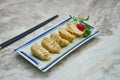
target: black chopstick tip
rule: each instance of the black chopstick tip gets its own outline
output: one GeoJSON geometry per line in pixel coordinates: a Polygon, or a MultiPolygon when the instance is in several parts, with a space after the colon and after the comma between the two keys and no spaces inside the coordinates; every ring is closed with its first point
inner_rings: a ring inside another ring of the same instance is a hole
{"type": "Polygon", "coordinates": [[[56,15],[56,17],[59,17],[59,15],[56,15]]]}
{"type": "Polygon", "coordinates": [[[60,16],[58,15],[56,15],[52,17],[54,19],[60,16]]]}

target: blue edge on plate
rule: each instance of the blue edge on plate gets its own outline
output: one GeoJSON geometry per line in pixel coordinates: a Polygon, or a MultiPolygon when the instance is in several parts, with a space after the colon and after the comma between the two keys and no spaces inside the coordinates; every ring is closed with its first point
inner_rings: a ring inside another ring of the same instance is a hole
{"type": "MultiPolygon", "coordinates": [[[[55,26],[43,33],[39,35],[33,39],[24,44],[14,50],[21,53],[30,60],[33,60],[31,61],[37,65],[41,64],[40,63],[36,61],[36,60],[31,57],[26,53],[22,51],[18,51],[28,45],[34,41],[38,39],[44,35],[48,33],[52,30],[53,30],[66,22],[72,19],[73,18],[69,18],[67,19],[55,26]]],[[[86,40],[92,37],[93,38],[97,33],[98,35],[99,31],[96,31],[96,32],[90,35],[80,42],[71,48],[60,56],[58,57],[53,61],[46,66],[39,70],[44,71],[45,70],[51,65],[58,60],[67,53],[71,50],[73,49],[82,43],[86,40]]],[[[82,22],[83,24],[87,24],[86,22],[82,22]]],[[[94,27],[90,25],[91,28],[94,29],[94,27]]],[[[89,25],[90,24],[88,24],[88,25],[89,25]]]]}

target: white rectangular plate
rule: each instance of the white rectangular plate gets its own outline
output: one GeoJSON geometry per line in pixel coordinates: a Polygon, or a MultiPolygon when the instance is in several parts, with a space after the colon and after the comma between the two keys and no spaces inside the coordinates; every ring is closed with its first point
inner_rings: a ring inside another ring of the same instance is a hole
{"type": "MultiPolygon", "coordinates": [[[[89,36],[85,38],[79,37],[75,38],[75,40],[71,42],[70,42],[68,46],[62,48],[60,54],[51,54],[52,59],[48,61],[46,61],[40,60],[33,56],[31,52],[31,49],[30,49],[33,44],[36,43],[40,43],[40,42],[43,38],[43,37],[47,36],[48,38],[50,35],[50,33],[54,32],[58,33],[58,27],[64,26],[66,25],[65,23],[73,19],[71,18],[69,18],[65,20],[53,27],[44,32],[31,40],[22,45],[15,49],[16,53],[17,52],[27,60],[43,72],[45,72],[49,69],[59,61],[66,56],[71,52],[81,45],[89,40],[99,34],[99,31],[92,26],[90,25],[92,32],[89,36]]],[[[82,22],[83,24],[87,24],[88,23],[82,22]]]]}

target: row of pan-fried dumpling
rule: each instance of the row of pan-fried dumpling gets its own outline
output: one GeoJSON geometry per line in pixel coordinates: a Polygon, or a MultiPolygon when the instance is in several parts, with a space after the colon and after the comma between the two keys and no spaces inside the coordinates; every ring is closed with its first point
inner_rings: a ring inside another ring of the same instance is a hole
{"type": "Polygon", "coordinates": [[[45,36],[41,42],[41,44],[36,44],[38,43],[33,44],[31,48],[32,54],[38,58],[44,60],[50,60],[51,58],[50,53],[60,53],[61,47],[67,46],[69,43],[70,42],[74,40],[76,38],[74,37],[81,36],[84,32],[81,31],[77,29],[77,27],[71,22],[67,22],[67,27],[66,28],[60,27],[58,30],[59,34],[57,33],[51,33],[50,38],[46,37],[45,36]]]}

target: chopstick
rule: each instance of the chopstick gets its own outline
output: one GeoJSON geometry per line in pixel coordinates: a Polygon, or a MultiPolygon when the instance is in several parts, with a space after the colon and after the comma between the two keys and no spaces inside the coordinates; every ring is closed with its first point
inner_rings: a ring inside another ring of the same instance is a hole
{"type": "Polygon", "coordinates": [[[0,50],[4,48],[18,40],[24,37],[34,31],[44,26],[45,25],[58,17],[58,15],[56,15],[43,22],[32,28],[14,37],[0,44],[0,50]]]}

